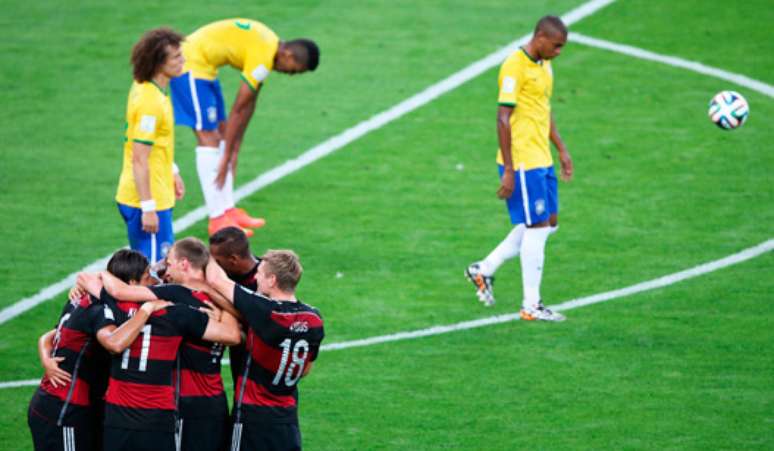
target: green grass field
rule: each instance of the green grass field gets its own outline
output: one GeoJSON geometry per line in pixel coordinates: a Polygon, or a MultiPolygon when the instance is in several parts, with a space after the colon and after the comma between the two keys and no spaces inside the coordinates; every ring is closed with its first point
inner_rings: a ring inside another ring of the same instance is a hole
{"type": "MultiPolygon", "coordinates": [[[[321,353],[313,372],[300,386],[301,425],[306,450],[479,449],[774,449],[774,387],[773,330],[774,254],[767,255],[668,287],[567,312],[568,320],[561,324],[509,323],[424,338],[321,353]]],[[[0,246],[0,308],[10,306],[125,244],[125,230],[112,199],[119,172],[126,96],[130,82],[129,49],[144,30],[166,24],[186,33],[205,23],[225,17],[250,17],[264,21],[283,37],[313,37],[323,49],[319,70],[293,79],[276,73],[262,92],[240,156],[237,186],[422,90],[527,33],[542,14],[568,12],[583,0],[368,2],[273,1],[257,4],[229,1],[191,7],[189,2],[22,2],[4,4],[0,101],[4,108],[0,130],[0,215],[3,237],[0,246]]],[[[774,154],[774,100],[756,91],[689,71],[571,43],[555,62],[554,115],[577,166],[574,181],[561,185],[561,230],[548,241],[543,296],[547,305],[628,286],[718,259],[774,237],[774,154]],[[740,91],[751,104],[751,117],[742,129],[724,133],[706,119],[707,101],[722,88],[740,91]]],[[[467,264],[486,255],[510,230],[505,209],[496,196],[496,67],[459,88],[241,201],[246,210],[265,216],[269,224],[251,240],[255,251],[290,247],[299,253],[306,270],[298,295],[324,312],[328,344],[515,312],[522,297],[518,262],[509,262],[497,272],[496,307],[482,308],[461,272],[467,264]]],[[[717,0],[620,0],[572,26],[571,31],[692,60],[774,84],[774,11],[769,0],[728,3],[717,0]]],[[[0,326],[0,382],[37,378],[42,374],[35,351],[36,338],[56,323],[63,294],[0,326]]],[[[0,449],[31,450],[25,411],[35,387],[0,389],[0,449]]],[[[192,133],[177,128],[177,158],[189,191],[174,213],[179,217],[203,204],[194,165],[192,133]]],[[[224,91],[229,104],[238,83],[236,72],[226,69],[224,91]]],[[[203,220],[181,234],[206,238],[203,220]]]]}

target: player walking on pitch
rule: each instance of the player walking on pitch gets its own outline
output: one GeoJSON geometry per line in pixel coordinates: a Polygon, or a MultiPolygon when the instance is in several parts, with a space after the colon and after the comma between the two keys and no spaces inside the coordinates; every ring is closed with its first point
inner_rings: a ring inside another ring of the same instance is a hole
{"type": "Polygon", "coordinates": [[[176,200],[183,198],[184,186],[174,166],[174,123],[172,106],[166,91],[171,78],[180,75],[183,65],[183,59],[180,47],[183,37],[170,29],[162,28],[148,31],[133,48],[131,58],[134,80],[128,98],[123,164],[115,199],[127,227],[130,247],[141,252],[153,263],[163,258],[168,248],[174,240],[172,225],[172,209],[176,200]]]}
{"type": "Polygon", "coordinates": [[[523,299],[520,315],[523,320],[563,321],[564,316],[543,306],[540,294],[545,244],[549,235],[558,229],[558,197],[557,180],[550,151],[549,139],[556,146],[561,164],[561,178],[569,182],[573,173],[572,159],[558,132],[551,113],[550,100],[553,88],[553,74],[550,60],[558,56],[567,39],[567,28],[557,16],[545,16],[538,21],[532,39],[523,47],[511,54],[500,68],[497,125],[499,147],[497,159],[502,184],[496,193],[498,197],[505,200],[513,228],[506,237],[484,260],[469,265],[464,274],[476,286],[478,298],[487,305],[493,305],[495,301],[493,294],[494,273],[507,260],[520,254],[523,286],[523,299]]]}
{"type": "Polygon", "coordinates": [[[225,227],[236,226],[243,228],[249,237],[253,233],[251,229],[265,225],[264,219],[250,217],[244,210],[236,208],[233,196],[233,185],[242,138],[254,111],[259,91],[272,70],[292,74],[315,70],[319,62],[319,50],[315,42],[305,39],[281,41],[275,33],[263,24],[254,20],[236,18],[218,21],[204,26],[188,36],[183,44],[183,52],[186,61],[183,75],[172,80],[171,85],[176,123],[192,128],[197,138],[196,159],[198,175],[210,218],[208,230],[210,235],[225,227]],[[228,65],[241,72],[242,81],[227,122],[223,97],[217,76],[219,68],[228,65]]]}

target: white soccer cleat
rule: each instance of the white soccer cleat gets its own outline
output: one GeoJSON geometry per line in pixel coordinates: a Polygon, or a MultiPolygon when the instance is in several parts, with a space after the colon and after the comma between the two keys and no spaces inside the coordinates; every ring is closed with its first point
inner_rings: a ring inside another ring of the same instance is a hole
{"type": "Polygon", "coordinates": [[[548,321],[559,322],[563,321],[567,318],[560,313],[552,311],[543,305],[541,300],[535,308],[522,308],[520,311],[520,319],[527,321],[548,321]]]}
{"type": "Polygon", "coordinates": [[[484,303],[485,306],[489,307],[495,305],[495,299],[493,295],[493,290],[494,276],[485,276],[480,273],[480,267],[477,263],[473,263],[466,268],[464,273],[466,277],[476,288],[476,293],[480,302],[484,303]]]}

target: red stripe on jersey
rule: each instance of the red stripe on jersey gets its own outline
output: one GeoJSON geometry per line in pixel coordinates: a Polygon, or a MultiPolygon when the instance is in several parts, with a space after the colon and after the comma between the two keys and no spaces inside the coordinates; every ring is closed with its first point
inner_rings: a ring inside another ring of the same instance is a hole
{"type": "Polygon", "coordinates": [[[214,397],[219,396],[224,393],[223,381],[220,374],[208,374],[182,369],[181,372],[181,379],[180,392],[181,396],[195,396],[214,397]]]}
{"type": "Polygon", "coordinates": [[[200,291],[196,291],[192,290],[191,295],[198,300],[203,302],[206,301],[210,302],[211,300],[209,296],[205,293],[200,291]]]}
{"type": "Polygon", "coordinates": [[[118,380],[111,377],[105,397],[106,402],[112,404],[132,408],[174,410],[175,406],[174,399],[174,388],[170,385],[157,385],[127,382],[118,380]]]}
{"type": "Polygon", "coordinates": [[[77,353],[81,352],[82,348],[86,343],[90,336],[84,332],[66,327],[62,326],[59,332],[59,341],[57,344],[57,349],[67,349],[77,353]]]}
{"type": "MultiPolygon", "coordinates": [[[[254,334],[252,338],[254,345],[251,354],[256,363],[271,373],[276,373],[282,358],[282,350],[279,348],[274,348],[268,345],[256,334],[250,328],[249,333],[254,334]]],[[[250,337],[248,337],[248,342],[250,341],[250,337]]]]}
{"type": "MultiPolygon", "coordinates": [[[[151,335],[151,337],[148,349],[148,354],[147,358],[150,360],[164,360],[166,361],[175,360],[180,343],[182,340],[182,336],[167,336],[151,335]]],[[[130,357],[135,358],[141,358],[144,339],[144,335],[140,334],[132,343],[130,349],[130,357]]]]}
{"type": "MultiPolygon", "coordinates": [[[[76,378],[73,394],[70,400],[71,404],[86,406],[90,406],[89,384],[80,378],[76,378]]],[[[70,383],[56,387],[53,386],[48,378],[44,377],[40,385],[41,389],[49,394],[58,398],[63,401],[65,401],[69,392],[71,384],[70,383]]]]}
{"type": "Polygon", "coordinates": [[[321,318],[312,312],[307,311],[293,312],[282,312],[272,311],[271,316],[272,321],[283,327],[291,329],[292,332],[304,332],[309,329],[322,327],[323,324],[321,318]]]}
{"type": "MultiPolygon", "coordinates": [[[[125,312],[127,315],[132,316],[136,311],[140,309],[143,303],[134,302],[128,301],[120,301],[120,299],[117,303],[118,308],[125,312]]],[[[152,317],[157,317],[165,315],[168,311],[165,309],[161,309],[156,311],[151,314],[152,317]]]]}
{"type": "MultiPolygon", "coordinates": [[[[255,382],[248,378],[245,388],[245,394],[242,400],[243,404],[248,405],[252,405],[274,407],[291,408],[296,406],[296,399],[291,395],[279,395],[273,394],[262,385],[255,382]]],[[[235,400],[239,399],[243,376],[239,376],[235,391],[235,400]]]]}
{"type": "Polygon", "coordinates": [[[117,303],[118,308],[128,314],[136,312],[140,308],[142,304],[137,302],[121,301],[119,300],[117,303]]]}

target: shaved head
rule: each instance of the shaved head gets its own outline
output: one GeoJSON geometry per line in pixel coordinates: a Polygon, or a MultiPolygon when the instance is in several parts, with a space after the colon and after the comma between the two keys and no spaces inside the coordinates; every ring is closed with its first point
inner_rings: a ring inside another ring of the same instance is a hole
{"type": "Polygon", "coordinates": [[[559,17],[550,15],[548,15],[543,17],[537,22],[534,33],[535,35],[542,34],[546,36],[562,36],[566,38],[568,31],[565,25],[559,17]]]}

